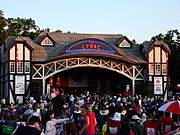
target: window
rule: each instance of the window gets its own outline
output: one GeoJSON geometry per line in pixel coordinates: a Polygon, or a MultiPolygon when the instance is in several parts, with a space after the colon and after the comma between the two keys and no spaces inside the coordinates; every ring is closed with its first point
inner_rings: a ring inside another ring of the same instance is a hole
{"type": "Polygon", "coordinates": [[[155,61],[156,63],[160,63],[161,61],[161,48],[159,47],[155,47],[155,53],[154,51],[155,55],[155,61]]]}
{"type": "Polygon", "coordinates": [[[23,62],[18,62],[17,65],[17,73],[23,73],[23,62]]]}
{"type": "Polygon", "coordinates": [[[15,62],[10,62],[10,73],[15,73],[15,62]]]}
{"type": "Polygon", "coordinates": [[[149,64],[149,75],[153,75],[154,73],[154,64],[149,64]]]}
{"type": "Polygon", "coordinates": [[[149,76],[149,81],[152,81],[152,76],[149,76]]]}
{"type": "Polygon", "coordinates": [[[128,48],[132,46],[125,40],[123,40],[119,45],[119,47],[124,47],[128,48]]]}
{"type": "Polygon", "coordinates": [[[25,68],[24,66],[25,70],[24,68],[25,73],[30,73],[30,62],[25,62],[25,68]]]}
{"type": "Polygon", "coordinates": [[[155,51],[152,50],[150,51],[148,57],[149,55],[148,59],[149,57],[149,62],[153,63],[154,61],[154,53],[153,52],[155,51]]]}
{"type": "Polygon", "coordinates": [[[155,64],[155,73],[156,75],[160,75],[161,73],[161,65],[159,64],[155,64]]]}
{"type": "Polygon", "coordinates": [[[167,76],[164,76],[164,81],[167,81],[167,76]]]}
{"type": "Polygon", "coordinates": [[[166,64],[162,64],[162,73],[163,75],[167,75],[167,65],[166,64]]]}
{"type": "Polygon", "coordinates": [[[41,43],[41,45],[51,45],[49,46],[53,45],[53,43],[47,36],[41,43]]]}

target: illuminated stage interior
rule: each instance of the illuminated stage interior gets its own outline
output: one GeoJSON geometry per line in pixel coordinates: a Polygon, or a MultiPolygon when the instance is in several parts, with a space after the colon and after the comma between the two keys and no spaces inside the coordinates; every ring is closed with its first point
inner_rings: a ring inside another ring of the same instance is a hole
{"type": "MultiPolygon", "coordinates": [[[[107,93],[122,93],[123,90],[125,90],[127,84],[129,84],[131,88],[131,80],[117,72],[108,70],[106,69],[98,68],[90,67],[92,68],[86,67],[79,67],[81,68],[76,68],[64,71],[54,75],[54,76],[51,77],[51,80],[53,77],[53,80],[52,87],[57,88],[63,88],[67,93],[72,92],[80,92],[85,91],[87,90],[91,92],[95,92],[99,91],[107,93]],[[57,80],[60,79],[59,83],[61,84],[57,85],[57,80]]],[[[47,84],[50,83],[50,78],[45,81],[47,84]]]]}

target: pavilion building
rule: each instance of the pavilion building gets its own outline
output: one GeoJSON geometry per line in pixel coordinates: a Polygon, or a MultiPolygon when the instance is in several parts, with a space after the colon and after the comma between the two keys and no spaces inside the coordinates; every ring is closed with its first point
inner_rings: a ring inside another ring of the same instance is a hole
{"type": "Polygon", "coordinates": [[[0,97],[6,97],[11,102],[18,100],[22,101],[24,97],[34,95],[39,96],[50,92],[54,89],[64,88],[65,92],[85,90],[96,92],[97,91],[107,92],[113,94],[121,93],[127,88],[132,91],[132,95],[138,94],[145,95],[165,95],[166,87],[169,81],[168,70],[168,57],[171,52],[168,45],[161,41],[146,41],[140,45],[132,43],[127,37],[120,34],[79,34],[77,33],[43,32],[33,40],[28,37],[8,37],[0,47],[0,97]]]}

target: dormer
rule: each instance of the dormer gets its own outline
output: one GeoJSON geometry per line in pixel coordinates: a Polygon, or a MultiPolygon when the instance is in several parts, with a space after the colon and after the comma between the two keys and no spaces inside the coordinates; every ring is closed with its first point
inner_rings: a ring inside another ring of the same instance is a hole
{"type": "Polygon", "coordinates": [[[48,33],[47,34],[43,36],[43,37],[39,42],[40,45],[45,46],[54,46],[54,42],[55,43],[53,39],[52,39],[48,33]]]}
{"type": "Polygon", "coordinates": [[[45,46],[43,45],[48,46],[53,46],[53,42],[47,37],[45,37],[40,43],[40,45],[45,46]]]}
{"type": "Polygon", "coordinates": [[[132,42],[125,36],[124,36],[120,38],[117,43],[116,43],[118,47],[123,48],[131,48],[132,44],[132,42]]]}

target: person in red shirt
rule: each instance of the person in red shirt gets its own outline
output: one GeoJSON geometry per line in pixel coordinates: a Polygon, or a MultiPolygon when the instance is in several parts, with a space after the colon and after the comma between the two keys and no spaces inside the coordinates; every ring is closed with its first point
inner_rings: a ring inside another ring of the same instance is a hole
{"type": "Polygon", "coordinates": [[[165,135],[172,130],[174,122],[173,117],[172,119],[169,115],[169,113],[165,112],[165,116],[159,118],[158,123],[159,128],[160,126],[160,131],[161,135],[165,135]]]}
{"type": "Polygon", "coordinates": [[[130,86],[128,85],[126,85],[126,88],[123,92],[123,96],[127,97],[130,96],[131,96],[132,92],[131,94],[130,86]]]}
{"type": "Polygon", "coordinates": [[[90,104],[89,102],[85,104],[85,109],[84,120],[82,129],[79,131],[79,134],[84,135],[95,135],[95,127],[97,123],[96,119],[95,114],[96,113],[92,112],[92,107],[91,102],[90,104]]]}

